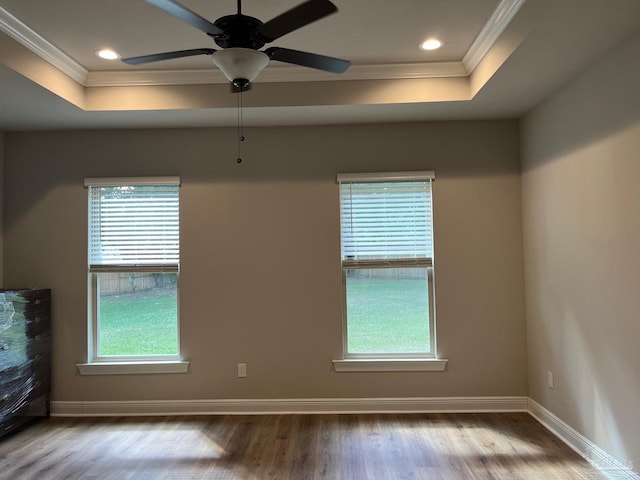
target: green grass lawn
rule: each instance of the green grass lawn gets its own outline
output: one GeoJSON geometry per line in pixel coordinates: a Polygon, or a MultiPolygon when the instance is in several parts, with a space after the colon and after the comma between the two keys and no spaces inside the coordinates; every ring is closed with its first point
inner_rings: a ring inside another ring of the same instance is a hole
{"type": "Polygon", "coordinates": [[[177,309],[176,292],[175,288],[157,288],[135,293],[103,296],[100,302],[100,334],[99,355],[146,355],[161,354],[165,355],[178,354],[177,333],[177,309]]]}
{"type": "Polygon", "coordinates": [[[428,293],[427,278],[359,278],[348,275],[347,280],[347,312],[348,322],[347,335],[349,353],[425,353],[429,350],[428,293]]]}
{"type": "MultiPolygon", "coordinates": [[[[425,278],[359,278],[347,276],[348,353],[426,353],[429,347],[429,335],[427,282],[425,278]]],[[[177,305],[175,288],[157,288],[135,293],[103,296],[100,303],[100,355],[147,355],[160,354],[169,355],[178,353],[177,334],[177,305]]]]}

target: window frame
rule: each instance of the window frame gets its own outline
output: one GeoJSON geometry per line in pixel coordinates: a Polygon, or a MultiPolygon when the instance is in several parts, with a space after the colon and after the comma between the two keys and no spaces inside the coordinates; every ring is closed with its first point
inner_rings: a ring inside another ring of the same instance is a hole
{"type": "MultiPolygon", "coordinates": [[[[109,178],[86,178],[83,184],[91,196],[90,187],[137,186],[176,186],[178,190],[177,198],[178,204],[177,227],[178,237],[177,260],[170,260],[165,264],[157,263],[123,264],[107,263],[103,265],[97,264],[91,265],[89,251],[91,247],[90,238],[91,232],[87,231],[88,251],[88,266],[87,273],[88,277],[87,292],[88,305],[87,363],[77,365],[81,374],[140,373],[182,373],[187,370],[189,363],[183,360],[181,354],[179,302],[180,294],[179,224],[180,192],[181,181],[179,177],[111,177],[109,178]],[[124,273],[122,272],[141,273],[176,273],[176,332],[177,354],[125,355],[99,355],[98,351],[99,343],[99,278],[101,273],[124,273]]],[[[87,226],[89,230],[91,213],[89,210],[87,226]]]]}
{"type": "MultiPolygon", "coordinates": [[[[343,336],[342,340],[343,348],[343,358],[346,359],[413,359],[433,359],[437,358],[436,351],[435,314],[434,304],[435,300],[433,276],[433,266],[418,266],[413,268],[418,268],[426,270],[427,281],[429,337],[429,352],[412,352],[392,353],[358,352],[356,353],[348,351],[348,329],[347,306],[347,286],[346,284],[347,268],[342,267],[342,328],[343,336]]],[[[392,269],[397,267],[392,266],[388,267],[375,267],[392,269]]],[[[360,269],[366,269],[366,267],[360,269]]]]}
{"type": "Polygon", "coordinates": [[[156,362],[170,362],[181,361],[180,326],[179,303],[179,287],[180,279],[179,270],[174,272],[169,272],[165,270],[155,269],[140,269],[128,268],[126,269],[107,269],[99,271],[88,272],[88,295],[89,301],[88,308],[89,312],[88,333],[88,358],[90,363],[119,363],[156,362]],[[175,273],[177,278],[176,285],[176,291],[177,295],[176,302],[176,337],[178,352],[174,354],[127,355],[98,355],[99,315],[98,309],[99,275],[102,273],[143,273],[175,273]]]}
{"type": "Polygon", "coordinates": [[[446,369],[447,360],[438,357],[436,323],[433,241],[433,183],[435,176],[434,171],[418,171],[416,172],[367,173],[356,173],[338,174],[337,180],[340,190],[340,234],[341,256],[342,296],[342,359],[333,361],[336,371],[437,371],[446,369]],[[348,337],[349,322],[347,308],[347,271],[353,269],[370,269],[373,268],[422,268],[426,269],[428,297],[429,352],[396,353],[392,352],[382,353],[349,352],[348,337]],[[431,202],[428,222],[431,229],[431,254],[429,258],[412,259],[404,258],[400,259],[344,260],[343,255],[343,223],[342,184],[353,183],[421,182],[430,181],[429,193],[431,202]]]}

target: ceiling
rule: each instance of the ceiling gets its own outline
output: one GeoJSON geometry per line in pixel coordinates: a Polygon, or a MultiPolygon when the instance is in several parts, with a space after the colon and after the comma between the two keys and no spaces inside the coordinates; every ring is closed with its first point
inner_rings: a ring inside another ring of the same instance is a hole
{"type": "MultiPolygon", "coordinates": [[[[636,0],[381,0],[332,0],[340,11],[285,36],[268,45],[296,49],[350,60],[353,64],[342,76],[273,61],[255,80],[252,91],[242,94],[243,120],[246,125],[287,125],[495,118],[518,118],[640,27],[640,2],[636,0]],[[428,52],[417,47],[427,36],[442,39],[444,48],[428,52]]],[[[237,123],[238,95],[230,92],[228,82],[207,55],[134,66],[103,60],[94,55],[99,48],[112,47],[126,57],[167,51],[217,46],[204,33],[140,0],[0,0],[0,130],[209,126],[231,126],[237,123]]],[[[243,1],[243,13],[267,21],[301,2],[297,0],[243,1]]],[[[211,20],[236,12],[236,0],[179,0],[184,6],[211,20]]]]}

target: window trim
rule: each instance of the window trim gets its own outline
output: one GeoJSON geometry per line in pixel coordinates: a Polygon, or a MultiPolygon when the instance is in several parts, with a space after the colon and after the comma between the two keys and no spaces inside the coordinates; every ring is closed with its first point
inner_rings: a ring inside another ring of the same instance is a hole
{"type": "MultiPolygon", "coordinates": [[[[427,274],[428,294],[429,316],[428,320],[429,324],[429,328],[430,352],[400,353],[350,353],[348,350],[348,329],[347,304],[346,270],[354,267],[341,267],[342,279],[342,297],[343,303],[342,307],[343,355],[343,360],[361,361],[366,360],[377,362],[388,360],[392,361],[392,365],[398,365],[397,360],[433,360],[437,359],[437,342],[435,330],[435,286],[433,281],[434,271],[432,266],[417,265],[410,268],[425,268],[427,274]]],[[[395,266],[389,267],[358,267],[362,268],[399,268],[395,266]]]]}
{"type": "Polygon", "coordinates": [[[413,172],[390,172],[356,173],[339,173],[337,176],[337,183],[365,183],[370,182],[374,183],[383,182],[397,182],[410,181],[435,180],[435,171],[417,171],[413,172]]]}
{"type": "MultiPolygon", "coordinates": [[[[435,306],[435,293],[433,257],[426,259],[373,260],[341,260],[342,290],[342,359],[332,361],[336,372],[380,371],[444,371],[448,361],[438,357],[435,306]],[[430,353],[348,353],[348,329],[347,306],[346,269],[386,268],[404,268],[426,268],[428,283],[430,353]]],[[[424,181],[434,182],[436,174],[432,171],[419,171],[415,172],[365,173],[346,173],[337,175],[337,183],[369,183],[424,181]]],[[[433,205],[432,203],[431,217],[431,224],[433,229],[433,205]]],[[[342,242],[342,225],[341,227],[341,244],[342,242]]]]}
{"type": "Polygon", "coordinates": [[[96,362],[80,363],[76,364],[80,375],[112,375],[135,374],[168,374],[187,373],[190,365],[190,361],[180,360],[174,361],[148,361],[122,362],[96,362]]]}
{"type": "Polygon", "coordinates": [[[181,180],[179,176],[163,176],[159,177],[90,177],[84,179],[84,187],[87,188],[91,186],[116,186],[121,185],[138,186],[169,185],[174,185],[181,186],[181,180]]]}
{"type": "Polygon", "coordinates": [[[434,358],[364,358],[360,359],[350,358],[332,361],[336,372],[396,372],[400,371],[404,372],[427,371],[445,371],[448,363],[448,359],[434,358]]]}
{"type": "MultiPolygon", "coordinates": [[[[124,356],[108,355],[100,356],[97,351],[98,341],[98,332],[99,328],[98,321],[99,317],[98,312],[98,277],[99,273],[123,272],[140,271],[145,272],[156,271],[147,269],[145,265],[145,268],[141,270],[134,269],[130,267],[121,269],[110,270],[106,268],[88,272],[88,297],[90,300],[88,306],[88,313],[89,317],[88,326],[88,364],[127,364],[132,365],[152,363],[159,363],[164,364],[168,362],[174,363],[183,361],[181,354],[180,333],[179,298],[179,294],[177,299],[176,336],[178,349],[178,353],[171,355],[136,355],[124,356]]],[[[179,293],[180,274],[178,270],[171,270],[176,272],[177,280],[176,288],[179,293]]]]}
{"type": "MultiPolygon", "coordinates": [[[[87,297],[88,301],[87,310],[87,362],[75,364],[82,375],[123,374],[176,373],[186,373],[190,362],[183,360],[181,353],[179,303],[179,293],[177,297],[176,336],[178,352],[174,355],[167,355],[99,356],[97,351],[98,345],[98,277],[100,273],[115,272],[141,272],[176,273],[177,279],[176,287],[179,292],[180,274],[179,256],[177,264],[107,265],[88,265],[87,297]]],[[[84,188],[107,186],[163,186],[172,185],[181,187],[180,177],[175,176],[167,177],[120,177],[84,178],[84,188]]]]}

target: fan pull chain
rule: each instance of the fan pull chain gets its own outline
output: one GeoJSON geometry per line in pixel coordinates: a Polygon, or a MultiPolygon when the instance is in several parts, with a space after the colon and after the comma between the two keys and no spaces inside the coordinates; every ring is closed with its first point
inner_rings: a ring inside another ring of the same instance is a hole
{"type": "Polygon", "coordinates": [[[243,89],[241,86],[238,93],[237,114],[237,150],[238,154],[236,162],[239,164],[242,163],[241,152],[241,144],[245,139],[243,132],[243,127],[242,104],[242,99],[243,89]]]}

